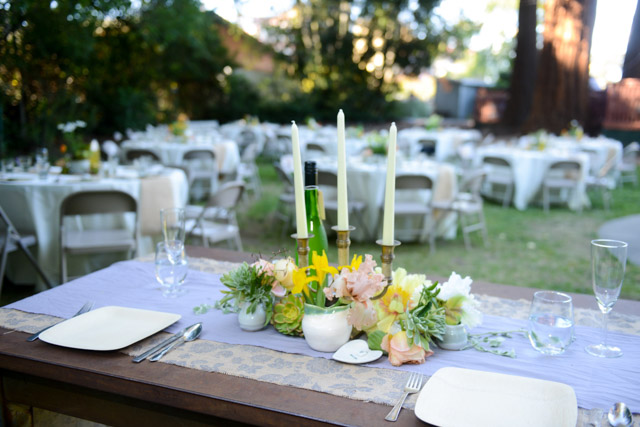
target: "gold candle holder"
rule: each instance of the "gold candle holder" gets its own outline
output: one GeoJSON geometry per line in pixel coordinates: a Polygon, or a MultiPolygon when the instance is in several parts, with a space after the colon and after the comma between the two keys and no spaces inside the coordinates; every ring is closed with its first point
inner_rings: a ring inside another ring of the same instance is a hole
{"type": "Polygon", "coordinates": [[[393,283],[392,270],[393,261],[395,257],[394,252],[395,247],[400,245],[402,243],[400,241],[394,240],[392,245],[388,245],[384,244],[382,240],[377,240],[376,243],[381,246],[382,250],[381,257],[382,264],[381,266],[382,270],[382,274],[385,276],[387,284],[381,293],[370,299],[374,300],[382,297],[386,294],[387,290],[393,283]]]}
{"type": "Polygon", "coordinates": [[[336,242],[338,250],[338,267],[349,265],[350,263],[350,258],[349,249],[351,241],[350,240],[350,233],[355,230],[355,226],[349,226],[348,229],[344,230],[339,229],[338,226],[333,226],[332,228],[337,234],[337,238],[336,242]]]}
{"type": "Polygon", "coordinates": [[[315,235],[310,234],[306,237],[298,237],[297,233],[295,233],[290,236],[297,241],[298,265],[299,268],[303,268],[309,266],[308,260],[308,256],[310,249],[309,244],[309,240],[315,235]]]}

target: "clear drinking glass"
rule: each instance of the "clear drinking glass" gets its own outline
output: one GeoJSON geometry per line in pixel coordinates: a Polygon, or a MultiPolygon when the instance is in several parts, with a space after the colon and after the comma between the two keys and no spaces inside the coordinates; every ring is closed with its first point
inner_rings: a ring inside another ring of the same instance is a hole
{"type": "Polygon", "coordinates": [[[574,327],[572,298],[568,295],[560,292],[550,291],[538,291],[534,295],[530,310],[529,321],[529,338],[532,345],[537,351],[547,355],[558,355],[563,353],[573,340],[573,325],[574,327]]]}
{"type": "Polygon", "coordinates": [[[180,255],[178,254],[183,251],[185,235],[185,212],[183,208],[165,208],[160,211],[164,241],[170,254],[180,255]]]}
{"type": "Polygon", "coordinates": [[[164,242],[160,242],[156,245],[155,260],[155,271],[156,279],[164,289],[163,296],[173,298],[181,295],[186,292],[182,287],[188,272],[188,263],[183,250],[177,255],[168,250],[164,242]]]}
{"type": "Polygon", "coordinates": [[[25,155],[21,155],[16,158],[16,166],[24,172],[28,172],[32,165],[32,160],[31,156],[25,155]]]}
{"type": "Polygon", "coordinates": [[[585,346],[586,351],[594,356],[612,358],[622,356],[622,349],[608,344],[607,323],[608,315],[617,301],[622,287],[626,266],[628,244],[622,241],[601,239],[591,241],[592,282],[595,295],[599,308],[602,313],[602,322],[603,336],[602,343],[585,346]]]}

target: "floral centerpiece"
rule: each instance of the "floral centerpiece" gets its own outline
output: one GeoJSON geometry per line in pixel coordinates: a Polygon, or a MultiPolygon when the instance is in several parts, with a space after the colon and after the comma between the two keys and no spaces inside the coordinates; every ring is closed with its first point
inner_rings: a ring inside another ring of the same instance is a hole
{"type": "Polygon", "coordinates": [[[582,139],[584,135],[584,131],[582,127],[578,121],[576,120],[571,120],[569,127],[568,134],[571,136],[575,137],[578,141],[582,139]]]}
{"type": "Polygon", "coordinates": [[[439,129],[442,125],[442,117],[436,114],[431,114],[427,119],[425,123],[425,128],[428,130],[435,130],[439,129]]]}
{"type": "Polygon", "coordinates": [[[365,156],[378,155],[387,155],[387,136],[379,133],[370,133],[367,137],[367,147],[363,153],[365,156]]]}
{"type": "Polygon", "coordinates": [[[188,126],[188,117],[185,113],[180,113],[177,118],[177,120],[171,123],[168,127],[171,134],[175,136],[180,137],[184,136],[188,126]]]}
{"type": "Polygon", "coordinates": [[[86,127],[86,122],[79,120],[65,123],[57,124],[57,129],[61,131],[64,142],[60,147],[60,152],[67,158],[73,160],[81,160],[89,158],[89,145],[83,140],[81,136],[76,133],[77,129],[86,127]]]}
{"type": "Polygon", "coordinates": [[[350,265],[337,267],[330,266],[326,255],[314,253],[309,267],[298,268],[290,257],[273,262],[262,259],[252,264],[243,264],[237,269],[224,275],[221,280],[228,290],[223,291],[224,297],[216,303],[216,307],[227,312],[251,313],[263,307],[267,314],[262,321],[261,328],[270,323],[282,334],[294,336],[304,336],[309,346],[315,350],[333,352],[352,337],[362,332],[366,333],[369,347],[373,350],[382,350],[388,354],[390,363],[397,366],[407,363],[422,363],[433,354],[432,344],[442,342],[449,327],[463,328],[466,345],[467,328],[472,328],[481,322],[482,316],[478,309],[478,303],[470,292],[472,280],[468,277],[463,278],[454,272],[444,284],[433,283],[422,274],[408,274],[405,269],[399,268],[393,272],[393,284],[388,287],[384,276],[371,255],[354,256],[350,265]]]}

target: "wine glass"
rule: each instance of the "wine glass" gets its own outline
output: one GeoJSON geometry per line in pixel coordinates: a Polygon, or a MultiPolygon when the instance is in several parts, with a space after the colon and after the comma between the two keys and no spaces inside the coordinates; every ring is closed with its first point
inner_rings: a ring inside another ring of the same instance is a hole
{"type": "Polygon", "coordinates": [[[602,318],[603,338],[602,343],[589,345],[584,348],[589,354],[600,357],[614,358],[622,356],[622,350],[617,347],[608,345],[607,338],[607,318],[619,296],[625,272],[628,244],[623,241],[600,239],[591,241],[592,282],[595,295],[599,308],[603,314],[602,318]]]}
{"type": "Polygon", "coordinates": [[[164,242],[169,253],[177,258],[183,250],[185,235],[185,212],[183,208],[165,208],[160,211],[164,241],[164,242]]]}
{"type": "Polygon", "coordinates": [[[186,278],[188,270],[188,265],[186,257],[183,250],[176,254],[169,250],[163,241],[156,244],[155,261],[155,271],[156,279],[164,289],[163,296],[173,298],[184,294],[185,290],[181,287],[186,278]]]}

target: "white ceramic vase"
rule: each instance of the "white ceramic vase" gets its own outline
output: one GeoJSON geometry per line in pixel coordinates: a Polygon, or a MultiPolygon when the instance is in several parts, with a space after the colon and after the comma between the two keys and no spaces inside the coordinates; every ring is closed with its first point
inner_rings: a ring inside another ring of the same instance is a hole
{"type": "Polygon", "coordinates": [[[350,338],[352,327],[347,320],[349,306],[330,307],[326,308],[305,304],[305,311],[302,323],[302,328],[306,342],[312,349],[322,352],[334,352],[347,342],[350,338]]]}
{"type": "Polygon", "coordinates": [[[238,313],[238,321],[240,328],[246,331],[257,331],[262,329],[265,327],[266,317],[266,313],[263,304],[258,304],[254,312],[255,313],[248,313],[247,310],[250,305],[250,302],[244,302],[240,304],[240,309],[238,313]]]}
{"type": "Polygon", "coordinates": [[[84,174],[90,172],[90,163],[89,159],[83,159],[81,160],[72,160],[68,162],[69,173],[74,174],[84,174]]]}
{"type": "Polygon", "coordinates": [[[466,346],[468,341],[467,333],[466,328],[462,323],[457,325],[445,325],[445,332],[443,336],[442,340],[438,340],[438,346],[444,349],[449,350],[460,350],[466,346]]]}

